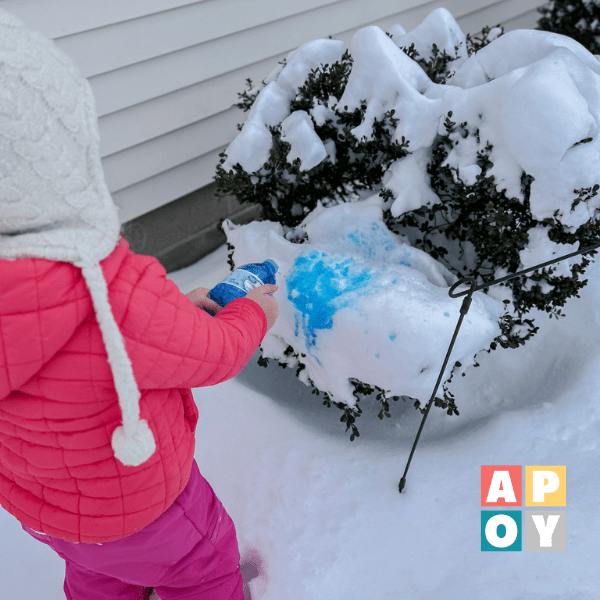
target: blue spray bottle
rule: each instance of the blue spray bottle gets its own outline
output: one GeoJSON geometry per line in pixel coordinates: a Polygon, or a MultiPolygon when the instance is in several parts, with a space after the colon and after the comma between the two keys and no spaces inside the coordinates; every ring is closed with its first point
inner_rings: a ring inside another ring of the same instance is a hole
{"type": "MultiPolygon", "coordinates": [[[[278,264],[274,261],[269,259],[261,263],[252,263],[243,265],[235,270],[221,282],[211,289],[207,296],[221,306],[224,306],[234,299],[246,296],[249,291],[264,284],[275,284],[275,275],[278,270],[278,264]]],[[[211,315],[213,313],[207,310],[211,315]]]]}

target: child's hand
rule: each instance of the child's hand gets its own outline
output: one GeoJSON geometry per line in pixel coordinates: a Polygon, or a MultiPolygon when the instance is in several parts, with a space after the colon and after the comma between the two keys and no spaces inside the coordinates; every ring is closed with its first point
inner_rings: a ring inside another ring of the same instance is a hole
{"type": "Polygon", "coordinates": [[[267,332],[274,325],[279,315],[278,302],[276,298],[270,295],[279,289],[277,285],[270,284],[266,284],[251,290],[245,297],[248,298],[259,304],[265,313],[267,320],[267,332]]]}
{"type": "Polygon", "coordinates": [[[189,300],[197,307],[203,309],[207,309],[215,314],[222,310],[222,307],[212,300],[206,297],[210,290],[206,288],[202,287],[198,287],[187,294],[186,295],[189,300]]]}

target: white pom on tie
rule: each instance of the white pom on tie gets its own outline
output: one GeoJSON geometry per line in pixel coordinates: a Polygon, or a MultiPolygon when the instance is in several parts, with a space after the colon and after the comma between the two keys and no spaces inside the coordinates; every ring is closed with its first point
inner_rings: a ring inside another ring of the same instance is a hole
{"type": "Polygon", "coordinates": [[[123,426],[117,427],[113,433],[112,440],[112,447],[116,458],[122,463],[127,466],[137,466],[145,462],[154,452],[156,448],[156,444],[152,433],[146,421],[142,419],[138,421],[137,428],[131,437],[127,435],[123,426]]]}

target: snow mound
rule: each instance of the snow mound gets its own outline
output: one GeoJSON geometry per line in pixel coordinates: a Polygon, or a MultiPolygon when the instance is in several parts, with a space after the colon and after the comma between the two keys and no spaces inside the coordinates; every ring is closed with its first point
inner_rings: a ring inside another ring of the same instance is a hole
{"type": "MultiPolygon", "coordinates": [[[[385,227],[379,201],[362,201],[320,210],[301,226],[309,237],[304,244],[295,244],[285,240],[280,224],[266,221],[237,226],[226,220],[224,227],[228,240],[235,248],[233,257],[236,265],[276,258],[280,268],[277,276],[280,317],[262,343],[263,356],[297,365],[297,360],[285,355],[285,350],[291,345],[304,367],[299,376],[306,384],[310,379],[319,390],[329,393],[333,400],[354,406],[356,401],[350,379],[355,379],[398,395],[406,395],[424,400],[429,399],[458,319],[461,301],[448,296],[448,288],[456,279],[445,267],[425,253],[404,243],[385,227]]],[[[481,293],[476,293],[455,345],[453,360],[468,360],[500,334],[497,320],[503,311],[503,304],[481,293]]]]}

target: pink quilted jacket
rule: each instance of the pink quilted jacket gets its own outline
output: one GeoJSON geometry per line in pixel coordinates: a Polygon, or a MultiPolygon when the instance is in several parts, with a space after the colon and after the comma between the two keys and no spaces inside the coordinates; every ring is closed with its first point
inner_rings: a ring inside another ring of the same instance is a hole
{"type": "Polygon", "coordinates": [[[162,514],[182,491],[189,478],[194,451],[194,430],[199,416],[189,388],[217,384],[236,375],[252,355],[266,333],[266,319],[259,305],[248,299],[234,300],[214,318],[197,308],[166,278],[164,268],[153,258],[134,254],[124,239],[101,264],[109,291],[109,300],[124,339],[141,395],[141,418],[147,420],[158,446],[149,460],[137,467],[125,466],[112,455],[111,435],[122,419],[102,337],[81,271],[71,264],[38,259],[0,260],[0,504],[20,521],[34,530],[73,542],[100,543],[122,538],[139,530],[162,514]]]}

